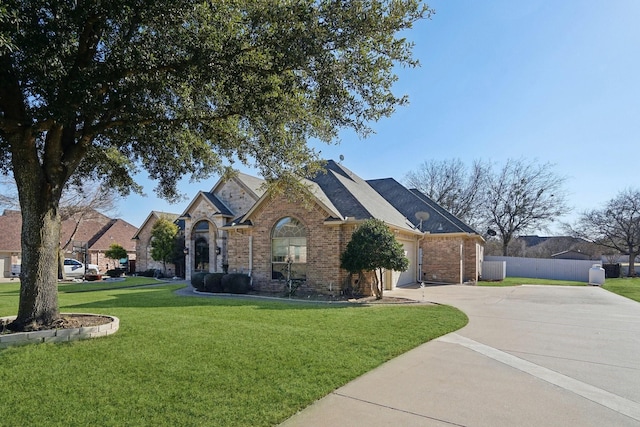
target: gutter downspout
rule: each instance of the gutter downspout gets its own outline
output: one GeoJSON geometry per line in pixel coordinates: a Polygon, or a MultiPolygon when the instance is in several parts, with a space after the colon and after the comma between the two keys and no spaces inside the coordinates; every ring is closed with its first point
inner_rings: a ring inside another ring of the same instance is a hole
{"type": "Polygon", "coordinates": [[[250,286],[253,286],[253,278],[252,274],[253,260],[253,237],[251,234],[249,237],[249,261],[248,259],[249,264],[249,268],[250,286]]]}
{"type": "Polygon", "coordinates": [[[423,249],[421,243],[424,239],[426,235],[427,234],[421,231],[423,230],[419,230],[423,233],[422,234],[417,240],[418,248],[417,254],[418,252],[418,261],[417,263],[418,267],[417,282],[421,284],[423,284],[423,274],[422,270],[423,260],[423,249]]]}

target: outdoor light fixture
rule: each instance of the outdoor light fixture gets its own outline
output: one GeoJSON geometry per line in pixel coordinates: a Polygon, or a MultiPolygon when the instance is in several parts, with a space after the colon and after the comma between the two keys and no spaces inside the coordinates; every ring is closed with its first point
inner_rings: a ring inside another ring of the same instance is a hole
{"type": "Polygon", "coordinates": [[[186,256],[187,255],[189,254],[189,250],[186,246],[183,250],[183,252],[186,256]]]}
{"type": "Polygon", "coordinates": [[[216,255],[220,255],[221,253],[221,249],[220,247],[216,247],[216,255]]]}

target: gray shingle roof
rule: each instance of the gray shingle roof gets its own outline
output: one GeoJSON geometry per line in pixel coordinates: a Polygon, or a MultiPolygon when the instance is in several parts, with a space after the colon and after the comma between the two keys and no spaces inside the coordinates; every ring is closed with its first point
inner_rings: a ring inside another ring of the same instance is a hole
{"type": "Polygon", "coordinates": [[[414,228],[404,215],[395,208],[365,181],[343,166],[330,159],[326,164],[324,173],[320,173],[315,177],[311,179],[319,188],[343,218],[350,217],[358,220],[362,219],[377,218],[389,224],[405,229],[410,229],[414,228]]]}
{"type": "Polygon", "coordinates": [[[427,196],[415,189],[410,190],[405,187],[392,178],[387,178],[383,179],[369,180],[366,182],[417,227],[421,228],[422,231],[434,234],[439,233],[453,233],[460,232],[477,234],[477,232],[443,208],[427,196]],[[428,219],[424,219],[426,215],[420,215],[421,211],[428,214],[428,219]],[[419,218],[423,218],[422,222],[419,218]]]}
{"type": "Polygon", "coordinates": [[[217,210],[216,214],[219,214],[231,217],[235,216],[226,205],[214,194],[210,192],[202,192],[203,195],[214,205],[217,210]]]}

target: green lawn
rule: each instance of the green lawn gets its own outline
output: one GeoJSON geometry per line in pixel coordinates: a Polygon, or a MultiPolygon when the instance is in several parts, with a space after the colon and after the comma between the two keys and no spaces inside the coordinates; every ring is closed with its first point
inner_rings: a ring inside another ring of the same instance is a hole
{"type": "MultiPolygon", "coordinates": [[[[110,314],[121,318],[120,331],[108,337],[64,344],[43,344],[0,350],[0,383],[3,389],[0,404],[0,425],[84,426],[88,425],[115,426],[129,425],[142,426],[174,425],[205,426],[266,426],[278,424],[309,404],[356,377],[424,342],[464,326],[468,320],[462,312],[449,306],[395,305],[370,307],[214,298],[180,297],[173,293],[180,285],[79,292],[73,285],[59,287],[61,311],[110,314]]],[[[17,309],[18,284],[0,284],[0,316],[13,315],[17,309]]]]}
{"type": "Polygon", "coordinates": [[[78,292],[102,290],[140,286],[167,283],[153,278],[145,277],[125,277],[127,278],[109,280],[97,281],[73,282],[60,282],[58,286],[59,291],[68,293],[73,292],[78,292]]]}
{"type": "Polygon", "coordinates": [[[477,282],[477,286],[517,286],[525,284],[551,285],[562,286],[585,286],[588,284],[585,282],[571,281],[564,281],[544,279],[529,278],[513,277],[508,277],[501,281],[481,281],[477,282]]]}
{"type": "Polygon", "coordinates": [[[603,288],[615,293],[626,297],[636,301],[640,302],[640,278],[618,278],[614,279],[606,279],[603,288]]]}

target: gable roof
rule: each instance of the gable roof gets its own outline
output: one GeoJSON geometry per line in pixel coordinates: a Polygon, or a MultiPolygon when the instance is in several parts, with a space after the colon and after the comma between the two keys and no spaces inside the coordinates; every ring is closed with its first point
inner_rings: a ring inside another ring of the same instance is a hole
{"type": "MultiPolygon", "coordinates": [[[[87,244],[89,250],[106,250],[113,243],[118,243],[131,252],[135,249],[135,242],[130,241],[137,230],[134,226],[121,219],[112,219],[94,210],[83,213],[83,217],[74,216],[62,222],[61,227],[60,244],[66,244],[73,234],[73,242],[82,242],[87,244]]],[[[21,237],[22,217],[20,211],[5,211],[0,217],[0,251],[21,252],[21,237]]],[[[71,242],[67,249],[70,250],[71,242]]]]}
{"type": "Polygon", "coordinates": [[[136,250],[136,243],[132,238],[137,232],[137,228],[122,219],[114,219],[97,235],[90,241],[89,248],[95,250],[104,251],[108,250],[111,244],[117,243],[130,252],[136,250]]]}
{"type": "Polygon", "coordinates": [[[80,213],[69,218],[61,223],[60,241],[61,245],[65,245],[69,242],[68,246],[62,248],[70,251],[72,243],[68,241],[72,238],[72,242],[81,242],[86,243],[89,249],[96,238],[96,237],[103,233],[110,225],[112,219],[94,210],[80,213]]]}
{"type": "Polygon", "coordinates": [[[0,214],[0,251],[7,252],[21,252],[21,229],[22,219],[20,211],[10,210],[5,210],[1,216],[0,214]]]}
{"type": "MultiPolygon", "coordinates": [[[[230,179],[235,181],[242,187],[252,195],[256,200],[263,196],[266,191],[264,186],[265,182],[263,179],[240,172],[236,172],[230,179]]],[[[228,179],[223,177],[214,185],[210,191],[210,193],[215,194],[219,190],[220,186],[226,182],[228,179]]]]}
{"type": "Polygon", "coordinates": [[[392,178],[369,180],[366,182],[417,227],[424,232],[428,232],[432,234],[443,233],[457,233],[461,232],[465,233],[478,234],[478,233],[427,196],[415,189],[408,189],[392,178]]]}
{"type": "MultiPolygon", "coordinates": [[[[364,220],[372,218],[377,218],[392,226],[408,231],[417,232],[416,227],[365,181],[343,166],[332,160],[328,160],[325,165],[324,170],[309,180],[305,180],[319,205],[324,208],[328,215],[330,220],[346,221],[351,220],[364,220]]],[[[248,225],[252,214],[267,197],[265,194],[243,217],[234,222],[239,225],[248,225]]]]}
{"type": "Polygon", "coordinates": [[[156,220],[162,217],[166,218],[172,221],[177,223],[181,229],[184,229],[184,221],[179,221],[181,214],[163,212],[161,211],[151,211],[150,213],[133,235],[130,239],[138,239],[141,231],[146,228],[147,223],[152,219],[156,220]]]}
{"type": "Polygon", "coordinates": [[[188,213],[198,200],[201,197],[209,203],[214,209],[213,215],[220,215],[228,217],[233,217],[234,215],[228,207],[212,192],[206,192],[200,191],[192,200],[184,211],[181,216],[187,215],[188,213]]]}

